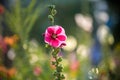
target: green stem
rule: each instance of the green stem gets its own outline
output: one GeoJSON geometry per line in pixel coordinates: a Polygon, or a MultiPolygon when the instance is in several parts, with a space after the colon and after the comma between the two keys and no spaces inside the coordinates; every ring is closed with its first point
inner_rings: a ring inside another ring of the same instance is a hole
{"type": "Polygon", "coordinates": [[[52,65],[54,65],[56,69],[54,73],[55,79],[56,80],[61,80],[65,79],[64,75],[62,73],[62,68],[63,70],[62,64],[59,63],[62,61],[62,58],[58,56],[59,51],[60,53],[60,48],[54,48],[52,54],[52,55],[55,60],[55,61],[52,62],[52,65]]]}

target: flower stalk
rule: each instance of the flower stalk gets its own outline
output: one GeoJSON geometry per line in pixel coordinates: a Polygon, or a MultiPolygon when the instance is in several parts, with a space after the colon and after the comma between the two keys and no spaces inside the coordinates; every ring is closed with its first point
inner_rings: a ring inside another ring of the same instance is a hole
{"type": "Polygon", "coordinates": [[[53,75],[55,76],[55,80],[61,80],[65,79],[65,76],[62,74],[63,68],[62,64],[59,63],[62,62],[62,58],[58,56],[60,55],[58,55],[60,51],[60,48],[53,48],[53,50],[52,55],[55,60],[56,61],[52,61],[52,65],[54,65],[56,70],[54,71],[53,75]]]}
{"type": "Polygon", "coordinates": [[[55,8],[55,5],[51,5],[49,6],[50,14],[49,13],[48,17],[50,20],[52,24],[52,26],[49,26],[46,30],[44,34],[44,39],[45,43],[47,43],[52,49],[52,54],[51,54],[54,59],[54,61],[52,61],[52,65],[55,66],[55,70],[53,74],[54,78],[54,80],[61,80],[65,79],[65,77],[62,73],[63,69],[62,63],[61,65],[62,59],[60,55],[59,57],[59,53],[62,47],[66,45],[65,41],[67,38],[67,36],[66,36],[64,28],[60,27],[62,26],[55,25],[54,20],[54,18],[57,12],[55,8]]]}

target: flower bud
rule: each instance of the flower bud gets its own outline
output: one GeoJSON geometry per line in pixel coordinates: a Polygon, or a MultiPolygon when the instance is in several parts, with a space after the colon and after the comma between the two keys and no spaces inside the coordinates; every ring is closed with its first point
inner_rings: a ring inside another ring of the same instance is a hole
{"type": "Polygon", "coordinates": [[[62,58],[60,56],[58,59],[58,62],[61,62],[62,60],[62,58]]]}
{"type": "Polygon", "coordinates": [[[54,16],[58,13],[57,12],[56,10],[52,10],[52,16],[54,16]]]}
{"type": "Polygon", "coordinates": [[[52,15],[48,15],[48,18],[51,20],[49,21],[54,21],[54,17],[52,15]]]}

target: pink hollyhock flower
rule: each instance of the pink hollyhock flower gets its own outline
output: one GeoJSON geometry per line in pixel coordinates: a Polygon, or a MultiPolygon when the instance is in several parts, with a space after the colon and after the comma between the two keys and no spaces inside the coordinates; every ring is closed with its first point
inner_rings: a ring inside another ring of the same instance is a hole
{"type": "Polygon", "coordinates": [[[67,38],[66,33],[65,35],[65,31],[61,26],[55,25],[57,26],[49,26],[46,30],[44,36],[44,41],[51,46],[56,48],[65,46],[66,45],[65,41],[67,38]]]}

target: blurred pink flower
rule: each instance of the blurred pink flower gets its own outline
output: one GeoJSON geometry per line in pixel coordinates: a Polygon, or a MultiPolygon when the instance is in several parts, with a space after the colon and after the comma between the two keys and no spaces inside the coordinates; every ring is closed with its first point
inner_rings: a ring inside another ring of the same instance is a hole
{"type": "Polygon", "coordinates": [[[0,4],[0,14],[3,14],[4,13],[4,9],[3,5],[0,4]]]}
{"type": "Polygon", "coordinates": [[[4,41],[2,36],[0,34],[0,48],[4,54],[5,53],[7,52],[7,45],[4,41]]]}
{"type": "Polygon", "coordinates": [[[36,66],[34,69],[33,73],[35,74],[33,75],[39,76],[41,74],[42,70],[39,66],[36,66]]]}
{"type": "Polygon", "coordinates": [[[61,26],[55,25],[57,26],[49,26],[46,30],[44,36],[44,41],[51,46],[56,48],[65,46],[66,45],[65,41],[67,38],[67,36],[66,36],[64,28],[61,27],[61,26]]]}
{"type": "Polygon", "coordinates": [[[79,64],[80,66],[79,61],[74,61],[76,62],[71,63],[70,68],[72,71],[77,71],[79,68],[79,64]]]}

